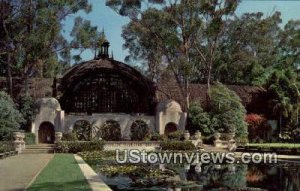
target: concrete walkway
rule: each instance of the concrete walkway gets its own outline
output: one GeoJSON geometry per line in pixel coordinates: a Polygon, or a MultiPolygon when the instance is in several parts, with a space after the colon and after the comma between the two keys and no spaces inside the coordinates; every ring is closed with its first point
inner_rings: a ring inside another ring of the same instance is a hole
{"type": "Polygon", "coordinates": [[[52,154],[21,154],[4,159],[0,160],[0,191],[16,191],[25,190],[26,188],[36,176],[48,163],[54,155],[52,154]]]}

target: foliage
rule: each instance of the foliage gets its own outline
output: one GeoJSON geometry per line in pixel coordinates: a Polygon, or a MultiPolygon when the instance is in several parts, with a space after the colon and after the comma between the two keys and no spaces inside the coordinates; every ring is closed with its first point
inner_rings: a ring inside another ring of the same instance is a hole
{"type": "Polygon", "coordinates": [[[216,132],[225,133],[235,133],[236,137],[240,137],[247,136],[247,125],[244,120],[245,119],[246,111],[244,107],[241,103],[240,98],[236,94],[236,93],[230,90],[225,86],[220,83],[216,83],[211,89],[209,93],[210,95],[210,103],[209,108],[205,112],[202,108],[199,103],[192,103],[189,112],[189,119],[191,122],[192,129],[198,130],[202,132],[204,136],[208,136],[212,135],[216,132]]]}
{"type": "Polygon", "coordinates": [[[63,133],[62,140],[63,141],[77,141],[78,139],[77,135],[76,134],[72,132],[73,133],[63,133]]]}
{"type": "Polygon", "coordinates": [[[134,122],[131,127],[131,140],[136,141],[140,141],[145,140],[145,138],[149,136],[150,130],[147,124],[142,120],[138,120],[134,122]]]}
{"type": "Polygon", "coordinates": [[[151,132],[149,136],[149,140],[152,141],[163,141],[167,139],[167,136],[163,134],[164,135],[161,135],[157,132],[151,132]]]}
{"type": "Polygon", "coordinates": [[[76,122],[73,128],[72,134],[74,134],[75,135],[77,140],[82,141],[91,141],[92,139],[93,130],[92,132],[92,126],[88,121],[82,120],[80,120],[76,122]]]}
{"type": "Polygon", "coordinates": [[[267,119],[264,117],[260,115],[256,114],[248,114],[245,119],[248,125],[248,137],[250,141],[254,141],[256,139],[264,139],[265,141],[267,133],[271,131],[271,126],[267,123],[267,119]]]}
{"type": "Polygon", "coordinates": [[[102,142],[104,141],[87,141],[83,142],[79,141],[63,141],[56,144],[56,152],[61,153],[74,153],[74,154],[79,152],[88,151],[103,150],[104,143],[102,142]]]}
{"type": "Polygon", "coordinates": [[[219,122],[216,130],[219,132],[234,133],[236,134],[236,137],[244,136],[248,134],[247,131],[247,125],[245,121],[244,121],[246,113],[245,109],[241,102],[240,98],[236,94],[236,93],[230,90],[225,86],[220,83],[218,83],[212,87],[210,92],[211,100],[211,106],[210,111],[219,122]]]}
{"type": "Polygon", "coordinates": [[[15,131],[19,128],[20,124],[20,123],[24,122],[24,120],[20,112],[17,110],[15,105],[13,101],[9,95],[4,92],[0,91],[0,141],[7,140],[11,140],[13,131],[15,131]]]}
{"type": "Polygon", "coordinates": [[[31,145],[35,144],[35,134],[33,133],[25,133],[25,141],[26,145],[31,145]]]}
{"type": "Polygon", "coordinates": [[[131,21],[124,29],[122,35],[125,40],[124,46],[128,49],[130,54],[129,58],[133,60],[141,60],[149,70],[150,76],[158,79],[162,69],[167,68],[175,77],[177,84],[187,101],[187,106],[189,105],[188,101],[189,95],[189,84],[192,80],[201,76],[203,80],[207,81],[208,86],[210,85],[212,70],[214,68],[219,42],[224,32],[224,26],[229,17],[233,15],[238,4],[236,0],[232,1],[226,0],[222,3],[218,1],[200,1],[196,0],[184,1],[165,2],[149,1],[147,9],[141,9],[142,1],[136,1],[128,4],[126,0],[120,1],[108,0],[107,5],[122,15],[130,17],[131,21]]]}
{"type": "Polygon", "coordinates": [[[121,140],[121,131],[119,123],[113,120],[110,120],[104,123],[102,127],[101,127],[99,131],[100,135],[100,136],[103,140],[110,141],[117,141],[121,140]]]}
{"type": "Polygon", "coordinates": [[[0,144],[0,153],[11,152],[9,151],[14,151],[15,149],[12,142],[5,142],[1,141],[0,144]]]}
{"type": "Polygon", "coordinates": [[[216,69],[214,72],[215,79],[217,79],[223,83],[230,84],[246,84],[251,85],[259,83],[265,71],[268,71],[270,66],[277,62],[278,58],[278,42],[280,31],[281,16],[280,12],[275,12],[272,16],[265,15],[261,12],[255,13],[245,13],[238,17],[229,21],[225,27],[225,32],[219,47],[222,52],[216,60],[216,69]]]}
{"type": "Polygon", "coordinates": [[[24,130],[30,130],[30,126],[33,119],[34,119],[35,113],[35,107],[34,102],[31,96],[26,94],[20,97],[18,108],[20,112],[23,116],[24,120],[25,119],[24,123],[21,124],[21,128],[24,130]]]}
{"type": "Polygon", "coordinates": [[[178,130],[177,131],[169,133],[168,135],[167,133],[167,138],[172,141],[179,141],[183,140],[183,132],[182,132],[178,130]]]}
{"type": "Polygon", "coordinates": [[[280,122],[279,127],[284,126],[290,129],[296,128],[297,118],[297,114],[299,111],[299,104],[300,96],[299,89],[300,85],[297,78],[297,74],[290,68],[284,69],[276,69],[272,72],[268,78],[265,83],[265,87],[270,98],[269,105],[275,114],[279,117],[280,122]],[[286,121],[283,125],[283,117],[286,121]]]}
{"type": "MultiPolygon", "coordinates": [[[[70,15],[74,14],[81,10],[85,11],[87,13],[91,11],[91,6],[88,0],[60,1],[46,1],[48,0],[30,1],[25,0],[17,1],[9,1],[5,0],[0,2],[1,4],[1,12],[5,13],[0,19],[1,27],[0,25],[1,44],[0,48],[1,52],[1,60],[4,60],[4,65],[8,72],[7,77],[11,80],[13,75],[24,77],[25,88],[25,92],[28,93],[29,86],[28,81],[28,77],[53,77],[58,74],[63,72],[66,66],[70,65],[70,47],[69,43],[65,38],[62,33],[63,26],[62,21],[70,15]]],[[[12,89],[12,85],[10,83],[10,89],[12,89]]]]}
{"type": "Polygon", "coordinates": [[[296,148],[300,148],[300,144],[295,144],[289,143],[291,144],[285,143],[261,143],[263,144],[256,143],[253,143],[246,145],[250,147],[263,148],[286,148],[291,149],[296,148]]]}
{"type": "Polygon", "coordinates": [[[161,142],[161,146],[160,144],[162,150],[178,151],[183,150],[195,150],[196,148],[194,144],[192,142],[188,141],[165,141],[161,142]]]}
{"type": "Polygon", "coordinates": [[[198,130],[205,136],[214,134],[217,121],[214,117],[207,112],[205,112],[199,103],[195,102],[192,102],[189,111],[189,120],[191,123],[191,127],[190,128],[195,131],[196,130],[198,130]]]}

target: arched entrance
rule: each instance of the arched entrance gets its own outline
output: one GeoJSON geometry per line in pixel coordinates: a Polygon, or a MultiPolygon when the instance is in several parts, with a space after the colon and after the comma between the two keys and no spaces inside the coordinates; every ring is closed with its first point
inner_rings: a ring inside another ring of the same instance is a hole
{"type": "Polygon", "coordinates": [[[165,130],[165,134],[168,134],[174,132],[178,130],[178,125],[172,122],[171,122],[167,124],[166,123],[165,130]]]}
{"type": "Polygon", "coordinates": [[[55,139],[55,130],[53,124],[49,122],[43,122],[40,126],[38,132],[39,143],[41,144],[45,143],[49,144],[53,144],[55,139]]]}

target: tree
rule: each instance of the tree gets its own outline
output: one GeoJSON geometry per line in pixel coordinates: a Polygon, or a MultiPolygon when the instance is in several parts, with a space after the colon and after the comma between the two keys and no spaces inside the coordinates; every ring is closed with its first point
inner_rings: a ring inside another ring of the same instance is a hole
{"type": "Polygon", "coordinates": [[[13,101],[9,95],[2,91],[0,91],[0,141],[7,140],[11,140],[13,131],[16,131],[20,126],[20,122],[21,124],[24,120],[22,114],[17,110],[15,105],[13,101]]]}
{"type": "Polygon", "coordinates": [[[298,123],[299,104],[300,96],[299,89],[300,85],[298,80],[297,75],[292,68],[283,69],[274,69],[272,73],[269,76],[265,84],[265,88],[270,96],[270,105],[274,113],[278,115],[280,131],[283,124],[283,117],[286,121],[285,126],[290,128],[297,127],[298,123]]]}
{"type": "Polygon", "coordinates": [[[225,33],[220,44],[220,48],[221,52],[216,60],[216,65],[214,73],[214,79],[216,79],[223,83],[230,84],[244,84],[251,85],[259,83],[262,74],[274,64],[278,62],[279,57],[278,46],[281,30],[279,26],[281,22],[280,13],[276,12],[270,16],[264,16],[263,13],[257,12],[259,13],[246,13],[241,16],[228,21],[225,33]]]}
{"type": "Polygon", "coordinates": [[[62,25],[61,21],[71,14],[73,14],[80,10],[90,11],[91,7],[87,0],[78,0],[74,1],[62,0],[55,0],[50,2],[46,0],[36,1],[29,0],[13,1],[12,2],[4,0],[13,11],[11,11],[2,19],[3,27],[5,29],[5,39],[7,39],[3,44],[12,44],[14,48],[13,50],[7,51],[3,54],[9,55],[13,54],[14,60],[10,60],[21,70],[15,72],[17,72],[24,77],[25,87],[25,92],[28,93],[28,78],[32,76],[44,76],[44,72],[46,72],[46,76],[54,76],[61,68],[57,63],[63,63],[58,60],[67,57],[68,44],[61,34],[62,25]],[[60,52],[63,56],[59,56],[60,52]]]}
{"type": "Polygon", "coordinates": [[[203,69],[199,75],[205,78],[209,89],[211,81],[213,67],[214,67],[218,44],[224,30],[224,23],[227,18],[233,14],[239,1],[203,1],[189,0],[168,2],[162,1],[119,1],[111,0],[106,3],[120,14],[132,18],[123,35],[126,41],[125,46],[140,59],[148,59],[148,63],[156,63],[154,64],[166,63],[174,75],[183,95],[186,99],[187,108],[189,108],[189,84],[197,66],[201,65],[203,69]],[[159,8],[154,6],[146,9],[145,11],[141,10],[141,6],[142,2],[164,5],[159,8]],[[155,53],[161,58],[154,57],[155,61],[150,62],[149,58],[155,53]],[[149,54],[144,52],[149,50],[149,54]]]}
{"type": "Polygon", "coordinates": [[[104,31],[101,33],[97,31],[97,27],[91,25],[91,21],[85,20],[80,17],[76,17],[75,20],[74,26],[71,32],[71,37],[72,35],[73,39],[71,42],[71,48],[76,49],[80,51],[79,54],[72,56],[76,63],[77,62],[81,60],[80,56],[82,52],[88,49],[94,51],[94,55],[96,59],[97,55],[97,48],[99,48],[102,44],[105,39],[105,36],[104,31]]]}

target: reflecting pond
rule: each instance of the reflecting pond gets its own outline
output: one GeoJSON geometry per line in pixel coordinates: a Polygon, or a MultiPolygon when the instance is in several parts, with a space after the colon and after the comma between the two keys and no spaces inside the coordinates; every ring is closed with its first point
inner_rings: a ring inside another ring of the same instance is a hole
{"type": "Polygon", "coordinates": [[[213,164],[199,165],[166,165],[162,164],[149,166],[150,165],[138,165],[138,168],[132,168],[133,164],[121,165],[125,168],[120,169],[120,171],[123,175],[107,173],[101,173],[105,182],[114,190],[118,191],[141,190],[191,191],[202,190],[224,191],[237,190],[259,190],[282,191],[300,191],[300,163],[288,162],[279,162],[281,163],[271,165],[261,164],[250,164],[246,165],[242,164],[223,164],[219,165],[213,164]],[[152,176],[148,176],[147,173],[152,173],[152,176]],[[129,173],[126,173],[126,167],[127,169],[129,173]]]}

